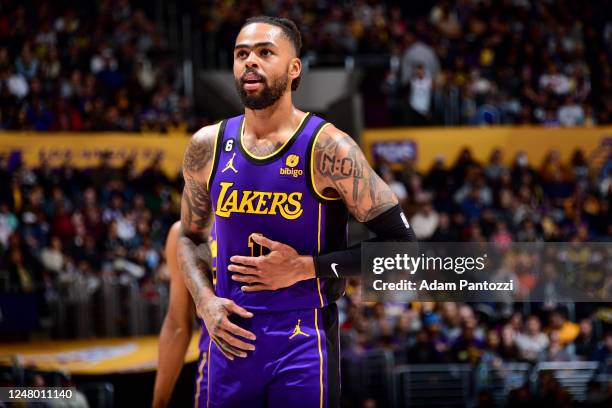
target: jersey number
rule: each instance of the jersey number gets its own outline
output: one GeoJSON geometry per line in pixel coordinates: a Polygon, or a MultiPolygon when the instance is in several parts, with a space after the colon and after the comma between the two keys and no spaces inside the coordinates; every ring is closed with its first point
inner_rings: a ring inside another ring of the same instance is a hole
{"type": "Polygon", "coordinates": [[[252,235],[250,235],[248,239],[248,246],[250,249],[251,257],[255,257],[264,255],[263,254],[263,247],[252,239],[252,235]]]}

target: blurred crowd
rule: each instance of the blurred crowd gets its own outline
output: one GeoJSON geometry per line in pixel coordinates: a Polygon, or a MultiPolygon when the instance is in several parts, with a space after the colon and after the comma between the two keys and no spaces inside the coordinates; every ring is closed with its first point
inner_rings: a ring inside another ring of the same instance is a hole
{"type": "Polygon", "coordinates": [[[303,39],[303,59],[314,65],[345,65],[345,57],[354,57],[350,65],[363,68],[365,76],[361,84],[367,125],[373,126],[396,125],[452,124],[537,123],[549,126],[591,125],[611,122],[612,106],[612,27],[610,2],[604,1],[579,2],[564,0],[530,2],[525,0],[483,1],[471,0],[423,2],[397,2],[374,0],[360,0],[340,2],[287,0],[236,3],[220,0],[211,0],[200,5],[203,33],[213,42],[219,59],[231,62],[232,41],[246,17],[259,14],[277,15],[293,19],[301,31],[303,39]],[[376,62],[378,57],[384,60],[382,69],[376,62]]]}
{"type": "MultiPolygon", "coordinates": [[[[551,126],[610,124],[612,109],[612,23],[608,17],[612,12],[609,2],[599,0],[587,2],[506,0],[499,2],[470,0],[425,2],[396,2],[376,0],[333,1],[295,0],[243,2],[212,0],[181,5],[193,21],[193,28],[202,33],[203,66],[230,68],[234,39],[245,19],[258,13],[293,18],[303,35],[303,61],[311,66],[346,66],[346,57],[352,57],[350,66],[363,68],[364,76],[359,87],[364,99],[366,125],[375,126],[390,125],[536,123],[551,126]]],[[[9,0],[0,4],[0,128],[20,130],[97,130],[183,132],[196,129],[209,119],[198,117],[181,91],[181,59],[168,45],[168,40],[152,20],[152,6],[129,0],[106,0],[68,7],[39,1],[25,3],[9,0]]]]}
{"type": "Polygon", "coordinates": [[[505,362],[576,361],[581,360],[598,361],[602,372],[612,374],[612,333],[609,320],[603,325],[601,319],[610,319],[591,306],[579,306],[573,317],[576,323],[568,318],[568,310],[562,305],[547,307],[535,304],[529,312],[514,308],[500,309],[500,305],[447,302],[377,303],[371,306],[359,301],[358,282],[354,282],[354,289],[344,299],[345,306],[341,328],[344,355],[360,355],[369,350],[380,348],[393,351],[398,364],[466,363],[476,367],[484,363],[488,369],[498,367],[505,362]]]}
{"type": "Polygon", "coordinates": [[[0,158],[0,293],[35,293],[40,300],[40,311],[44,318],[46,300],[57,297],[60,293],[65,302],[74,302],[90,297],[101,287],[102,279],[112,276],[125,280],[138,282],[141,294],[147,300],[159,298],[159,285],[167,276],[163,253],[167,232],[178,217],[181,183],[180,179],[170,180],[160,168],[160,161],[156,157],[143,172],[135,172],[133,159],[127,159],[122,168],[112,168],[108,162],[110,156],[103,154],[98,167],[87,170],[75,169],[69,161],[59,168],[51,168],[44,159],[39,167],[32,170],[20,165],[8,172],[6,159],[0,158]]]}
{"type": "MultiPolygon", "coordinates": [[[[568,309],[559,304],[550,309],[538,304],[531,304],[530,310],[520,307],[526,304],[517,304],[504,310],[497,305],[448,302],[377,303],[371,306],[361,303],[359,297],[358,282],[354,282],[353,290],[343,300],[341,331],[341,348],[343,356],[351,362],[373,350],[390,352],[396,365],[410,364],[418,372],[418,364],[469,364],[474,377],[478,407],[500,406],[492,401],[492,392],[499,384],[499,379],[504,377],[501,370],[510,363],[526,363],[532,368],[539,362],[566,362],[583,361],[596,362],[596,372],[609,380],[612,373],[612,328],[609,309],[604,312],[582,303],[572,312],[572,320],[568,318],[568,309]]],[[[522,381],[514,387],[506,390],[506,406],[548,406],[571,407],[577,406],[574,398],[550,372],[539,372],[536,388],[532,381],[522,381]]],[[[583,406],[609,407],[612,395],[607,382],[590,381],[585,389],[583,406]]],[[[362,406],[375,407],[377,398],[365,395],[362,406]]],[[[440,389],[440,396],[450,392],[440,389]]]]}
{"type": "Polygon", "coordinates": [[[172,54],[158,29],[143,9],[132,7],[130,0],[105,0],[69,6],[45,1],[20,2],[9,0],[0,4],[0,129],[44,131],[141,131],[185,133],[190,125],[190,108],[187,99],[179,92],[180,80],[177,76],[177,57],[172,54]]]}
{"type": "Polygon", "coordinates": [[[609,242],[612,238],[612,224],[609,217],[612,194],[612,164],[607,147],[602,145],[588,156],[580,149],[576,149],[569,161],[563,162],[557,150],[551,148],[541,164],[532,163],[526,152],[519,152],[509,166],[502,150],[494,148],[485,164],[476,160],[469,148],[463,149],[453,163],[448,163],[445,157],[438,156],[428,171],[422,174],[416,170],[414,161],[408,159],[397,169],[386,163],[378,164],[378,171],[397,196],[409,217],[418,239],[443,242],[466,241],[489,241],[501,243],[513,242],[558,241],[582,242],[593,241],[609,242]]]}

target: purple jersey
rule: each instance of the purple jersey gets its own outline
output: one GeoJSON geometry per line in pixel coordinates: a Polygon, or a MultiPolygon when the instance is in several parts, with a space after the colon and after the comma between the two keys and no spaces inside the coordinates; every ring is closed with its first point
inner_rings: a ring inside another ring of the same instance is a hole
{"type": "Polygon", "coordinates": [[[247,152],[242,141],[244,129],[244,114],[221,122],[216,142],[214,160],[209,181],[209,188],[214,214],[214,230],[216,241],[216,292],[218,296],[231,299],[239,305],[253,311],[283,311],[325,307],[343,294],[345,283],[344,279],[309,279],[280,290],[245,293],[240,288],[244,283],[233,281],[227,269],[232,255],[258,256],[267,252],[250,239],[251,234],[260,233],[269,238],[289,245],[302,255],[314,255],[346,248],[346,227],[348,215],[345,205],[338,199],[327,199],[318,193],[312,183],[312,153],[316,139],[326,123],[323,119],[307,113],[298,128],[287,142],[275,152],[265,157],[256,157],[247,152]]]}

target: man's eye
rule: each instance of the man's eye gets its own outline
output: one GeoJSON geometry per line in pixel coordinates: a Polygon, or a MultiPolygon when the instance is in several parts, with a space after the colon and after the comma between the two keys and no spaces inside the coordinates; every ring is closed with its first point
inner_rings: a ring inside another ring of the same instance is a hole
{"type": "Polygon", "coordinates": [[[240,51],[237,53],[237,57],[240,58],[245,58],[247,54],[245,51],[240,51]]]}
{"type": "Polygon", "coordinates": [[[270,50],[266,49],[262,49],[261,54],[264,56],[268,56],[272,54],[272,52],[270,50]]]}

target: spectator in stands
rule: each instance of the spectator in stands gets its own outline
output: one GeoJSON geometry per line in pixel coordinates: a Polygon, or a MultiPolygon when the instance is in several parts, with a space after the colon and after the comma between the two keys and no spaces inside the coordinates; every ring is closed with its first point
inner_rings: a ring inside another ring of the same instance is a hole
{"type": "Polygon", "coordinates": [[[384,181],[388,184],[392,191],[396,196],[400,205],[404,207],[407,201],[408,197],[408,193],[405,184],[397,180],[392,170],[385,166],[382,170],[382,177],[384,181]]]}
{"type": "Polygon", "coordinates": [[[558,270],[553,262],[549,261],[543,263],[541,277],[533,289],[531,298],[543,301],[546,306],[554,306],[558,302],[570,297],[568,289],[560,278],[558,270]]]}
{"type": "Polygon", "coordinates": [[[428,331],[432,342],[437,352],[442,356],[446,356],[451,346],[451,343],[444,333],[444,329],[443,322],[439,314],[434,312],[424,312],[423,321],[423,325],[428,331]]]}
{"type": "Polygon", "coordinates": [[[593,328],[593,323],[591,318],[585,318],[580,320],[579,325],[580,329],[580,333],[575,341],[575,354],[581,358],[587,360],[596,353],[598,346],[598,342],[595,334],[593,328]]]}
{"type": "Polygon", "coordinates": [[[438,228],[439,224],[439,216],[433,207],[430,200],[420,203],[419,210],[410,218],[410,224],[418,240],[429,240],[434,234],[438,228]]]}
{"type": "Polygon", "coordinates": [[[62,243],[59,237],[55,236],[50,239],[50,246],[45,248],[41,252],[41,262],[45,269],[56,274],[60,273],[64,265],[64,256],[62,252],[62,243]]]}
{"type": "Polygon", "coordinates": [[[418,313],[411,309],[402,311],[395,326],[394,339],[395,343],[401,347],[410,344],[414,337],[416,332],[421,328],[421,326],[418,313]]]}
{"type": "Polygon", "coordinates": [[[456,229],[452,227],[449,215],[446,213],[440,213],[437,227],[434,233],[431,237],[431,241],[436,242],[454,242],[458,240],[458,235],[456,229]]]}
{"type": "Polygon", "coordinates": [[[0,250],[8,248],[8,242],[9,238],[17,229],[19,225],[19,222],[16,216],[10,211],[8,203],[4,202],[0,202],[0,250]]]}
{"type": "Polygon", "coordinates": [[[547,335],[541,331],[541,324],[540,320],[537,316],[533,315],[528,317],[526,324],[525,331],[516,333],[515,341],[518,349],[519,357],[523,360],[530,362],[536,362],[541,353],[548,347],[549,339],[547,335]]]}
{"type": "Polygon", "coordinates": [[[406,361],[415,364],[430,364],[441,363],[446,361],[445,353],[438,352],[431,339],[429,332],[423,328],[416,333],[416,341],[415,345],[409,348],[407,352],[406,361]]]}
{"type": "Polygon", "coordinates": [[[612,331],[607,331],[604,336],[596,351],[591,355],[591,360],[600,362],[600,371],[608,374],[612,374],[612,331]]]}
{"type": "Polygon", "coordinates": [[[503,174],[507,173],[508,168],[503,162],[503,153],[501,149],[497,148],[491,152],[488,164],[484,168],[484,173],[488,180],[495,182],[501,178],[503,174]]]}
{"type": "Polygon", "coordinates": [[[8,267],[9,285],[11,292],[22,293],[32,293],[37,289],[39,282],[38,276],[36,276],[34,269],[29,267],[25,264],[23,255],[19,248],[13,247],[9,253],[9,263],[8,267]]]}
{"type": "Polygon", "coordinates": [[[567,320],[566,312],[562,308],[558,308],[550,313],[549,324],[545,331],[548,333],[557,333],[559,336],[554,338],[563,347],[575,340],[580,331],[579,326],[575,323],[567,320]]]}
{"type": "Polygon", "coordinates": [[[576,102],[575,98],[570,95],[565,97],[564,104],[559,107],[557,115],[559,123],[563,126],[580,126],[584,124],[585,120],[585,114],[584,110],[582,106],[576,102]]]}
{"type": "Polygon", "coordinates": [[[561,342],[560,337],[560,333],[557,331],[551,331],[549,334],[549,343],[547,349],[540,354],[539,360],[544,361],[561,362],[566,361],[570,361],[573,359],[573,355],[571,351],[561,342]]]}
{"type": "Polygon", "coordinates": [[[438,305],[440,306],[439,311],[443,320],[443,333],[448,340],[451,345],[461,333],[461,317],[459,313],[459,308],[456,302],[443,302],[438,305]]]}
{"type": "Polygon", "coordinates": [[[501,366],[503,362],[503,359],[499,351],[501,344],[501,338],[499,333],[496,329],[492,329],[487,332],[486,343],[485,349],[483,351],[479,363],[486,365],[488,369],[493,369],[501,366]]]}
{"type": "Polygon", "coordinates": [[[431,76],[425,69],[423,63],[417,63],[412,71],[412,74],[407,85],[408,89],[407,96],[408,94],[409,115],[406,124],[413,126],[421,126],[430,123],[430,114],[433,85],[433,80],[431,76]]]}
{"type": "Polygon", "coordinates": [[[403,42],[404,48],[405,50],[402,59],[402,83],[407,86],[414,74],[414,70],[419,66],[421,66],[423,71],[427,73],[431,78],[435,78],[438,74],[440,70],[440,63],[438,57],[432,48],[427,44],[417,39],[417,37],[413,32],[408,32],[404,35],[403,42]]]}
{"type": "Polygon", "coordinates": [[[515,338],[516,329],[512,327],[511,323],[502,327],[501,334],[501,344],[499,350],[500,355],[505,361],[512,362],[518,360],[519,350],[515,338]]]}
{"type": "Polygon", "coordinates": [[[459,363],[468,363],[474,366],[478,363],[483,353],[485,345],[475,334],[475,321],[468,321],[463,322],[461,335],[455,340],[450,351],[453,360],[459,363]]]}

